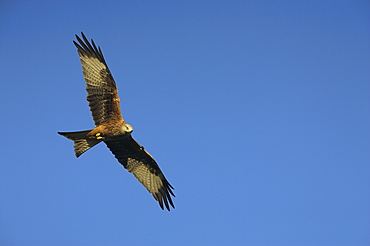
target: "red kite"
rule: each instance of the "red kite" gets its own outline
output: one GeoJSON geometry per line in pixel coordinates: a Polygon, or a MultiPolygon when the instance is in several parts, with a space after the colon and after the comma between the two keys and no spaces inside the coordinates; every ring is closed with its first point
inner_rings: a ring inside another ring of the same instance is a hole
{"type": "Polygon", "coordinates": [[[95,45],[94,41],[89,42],[85,35],[81,32],[83,40],[76,35],[78,42],[72,41],[78,50],[82,67],[84,78],[86,82],[87,99],[95,125],[95,129],[73,132],[57,132],[64,137],[74,141],[74,150],[77,157],[100,142],[104,142],[125,169],[134,174],[138,180],[153,196],[158,202],[163,211],[164,207],[170,212],[170,205],[175,208],[170,195],[175,197],[172,186],[167,180],[154,159],[143,147],[137,143],[131,135],[134,128],[123,120],[121,113],[117,87],[103,56],[101,49],[95,45]]]}

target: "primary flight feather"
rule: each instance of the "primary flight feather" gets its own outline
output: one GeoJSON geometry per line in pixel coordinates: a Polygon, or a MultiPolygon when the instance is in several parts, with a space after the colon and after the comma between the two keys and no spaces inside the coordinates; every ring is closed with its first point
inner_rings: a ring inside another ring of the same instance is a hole
{"type": "Polygon", "coordinates": [[[161,208],[169,210],[171,206],[175,209],[171,196],[175,196],[172,190],[173,188],[163,174],[158,165],[151,155],[140,145],[135,141],[131,135],[133,127],[124,121],[121,113],[117,87],[115,82],[106,63],[100,47],[96,46],[93,40],[89,41],[81,31],[82,39],[76,35],[77,42],[73,41],[77,48],[81,63],[84,77],[86,83],[87,99],[95,125],[95,129],[73,132],[57,132],[69,139],[74,141],[74,150],[77,157],[100,142],[104,142],[118,160],[129,172],[133,173],[138,180],[153,196],[158,202],[161,208]]]}

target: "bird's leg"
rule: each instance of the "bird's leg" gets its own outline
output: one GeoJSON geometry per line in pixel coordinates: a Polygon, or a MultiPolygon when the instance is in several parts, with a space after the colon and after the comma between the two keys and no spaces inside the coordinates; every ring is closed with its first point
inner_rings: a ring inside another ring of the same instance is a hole
{"type": "Polygon", "coordinates": [[[95,133],[96,139],[100,139],[98,140],[103,139],[105,138],[101,136],[101,133],[96,133],[96,135],[95,133]]]}

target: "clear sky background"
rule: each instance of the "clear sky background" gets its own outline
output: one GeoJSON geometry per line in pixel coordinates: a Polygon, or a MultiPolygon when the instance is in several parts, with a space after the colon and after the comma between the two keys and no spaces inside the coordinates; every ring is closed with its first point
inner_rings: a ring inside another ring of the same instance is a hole
{"type": "Polygon", "coordinates": [[[289,245],[370,245],[370,1],[200,1],[0,1],[0,60],[1,150],[0,245],[289,245]],[[157,203],[141,184],[117,162],[105,145],[99,144],[76,160],[71,142],[55,132],[90,129],[94,126],[86,100],[85,85],[77,52],[71,40],[81,31],[100,45],[118,86],[124,119],[135,127],[133,136],[152,154],[175,189],[175,209],[170,212],[161,210],[157,203]]]}

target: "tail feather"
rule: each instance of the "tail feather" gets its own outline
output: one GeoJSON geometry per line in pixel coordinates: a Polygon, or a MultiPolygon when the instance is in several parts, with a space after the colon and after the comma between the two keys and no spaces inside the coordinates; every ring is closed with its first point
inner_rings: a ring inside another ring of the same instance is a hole
{"type": "Polygon", "coordinates": [[[73,141],[74,141],[74,150],[76,157],[78,157],[91,148],[97,144],[101,142],[101,140],[86,138],[87,133],[88,133],[92,130],[84,130],[86,131],[68,132],[58,132],[58,134],[59,134],[73,141]]]}

